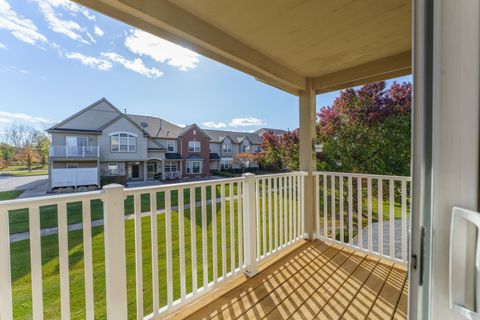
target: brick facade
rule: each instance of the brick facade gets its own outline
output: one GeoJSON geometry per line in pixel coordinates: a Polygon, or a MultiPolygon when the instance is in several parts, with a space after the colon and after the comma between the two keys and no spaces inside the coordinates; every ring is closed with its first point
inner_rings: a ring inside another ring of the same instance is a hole
{"type": "Polygon", "coordinates": [[[182,163],[182,171],[184,176],[209,176],[209,153],[210,155],[209,146],[210,139],[204,131],[195,125],[193,125],[185,130],[180,138],[178,142],[178,150],[181,150],[181,154],[184,160],[182,163]],[[187,163],[191,157],[193,159],[198,157],[202,159],[202,172],[199,174],[187,174],[187,163]],[[200,141],[200,152],[198,153],[189,152],[188,147],[189,141],[200,141]]]}

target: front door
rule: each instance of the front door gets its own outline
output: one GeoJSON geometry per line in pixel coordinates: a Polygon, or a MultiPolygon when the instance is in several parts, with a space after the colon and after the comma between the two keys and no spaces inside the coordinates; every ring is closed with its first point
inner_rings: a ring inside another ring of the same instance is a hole
{"type": "Polygon", "coordinates": [[[132,164],[132,174],[131,178],[134,179],[139,179],[140,177],[140,175],[139,164],[135,163],[136,164],[132,164]]]}

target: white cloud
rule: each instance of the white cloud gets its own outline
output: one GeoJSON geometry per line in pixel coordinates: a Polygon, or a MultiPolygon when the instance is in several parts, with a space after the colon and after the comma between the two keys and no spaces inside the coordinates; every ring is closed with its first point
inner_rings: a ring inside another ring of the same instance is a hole
{"type": "Polygon", "coordinates": [[[174,124],[182,128],[184,128],[188,125],[184,124],[174,123],[172,122],[174,124]]]}
{"type": "Polygon", "coordinates": [[[107,60],[103,59],[99,59],[95,57],[83,55],[83,54],[76,52],[71,52],[73,53],[68,53],[64,56],[69,59],[78,60],[84,65],[104,71],[106,71],[110,70],[113,66],[111,62],[107,60]]]}
{"type": "Polygon", "coordinates": [[[46,43],[47,39],[44,35],[39,32],[35,24],[31,20],[17,14],[10,6],[5,0],[0,0],[0,29],[5,29],[11,32],[12,35],[18,39],[26,43],[34,45],[38,43],[46,43]]]}
{"type": "Polygon", "coordinates": [[[0,123],[11,123],[19,121],[20,122],[28,122],[28,123],[41,125],[44,124],[50,124],[53,122],[51,121],[41,117],[37,117],[26,114],[20,113],[16,113],[4,112],[0,111],[0,123]]]}
{"type": "Polygon", "coordinates": [[[204,127],[218,129],[227,127],[227,124],[223,122],[219,122],[207,121],[209,122],[204,122],[202,123],[204,127]]]}
{"type": "Polygon", "coordinates": [[[0,44],[0,49],[7,49],[7,46],[5,44],[1,43],[0,44]]]}
{"type": "Polygon", "coordinates": [[[196,68],[199,61],[198,54],[190,50],[140,30],[132,29],[128,34],[125,40],[125,46],[131,51],[136,54],[149,56],[150,57],[158,62],[164,63],[165,62],[184,71],[196,68]]]}
{"type": "Polygon", "coordinates": [[[247,117],[249,118],[235,118],[230,121],[229,126],[235,127],[244,126],[259,126],[263,125],[263,121],[260,119],[252,117],[247,117]]]}
{"type": "Polygon", "coordinates": [[[99,36],[100,36],[100,37],[104,35],[104,31],[97,26],[95,25],[94,29],[94,33],[99,36]]]}
{"type": "Polygon", "coordinates": [[[133,60],[129,60],[118,54],[114,52],[102,52],[101,55],[105,58],[122,65],[127,69],[131,70],[149,78],[157,78],[163,75],[163,72],[156,68],[150,68],[146,67],[144,63],[140,58],[136,58],[133,60]]]}
{"type": "Polygon", "coordinates": [[[86,9],[68,0],[37,0],[40,11],[48,24],[49,28],[55,32],[62,34],[74,40],[87,44],[90,43],[82,37],[82,33],[85,33],[85,28],[81,27],[77,22],[69,19],[63,19],[62,13],[55,11],[60,8],[67,12],[74,17],[78,13],[80,13],[90,20],[95,20],[95,17],[86,9]]]}

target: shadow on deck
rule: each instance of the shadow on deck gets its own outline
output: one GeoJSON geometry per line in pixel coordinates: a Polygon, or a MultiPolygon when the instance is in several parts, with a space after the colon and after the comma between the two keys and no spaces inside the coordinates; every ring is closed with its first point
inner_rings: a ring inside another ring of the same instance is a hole
{"type": "Polygon", "coordinates": [[[363,319],[407,319],[408,288],[406,267],[338,245],[331,245],[320,241],[306,242],[269,266],[253,278],[230,284],[224,294],[205,300],[195,302],[172,315],[176,318],[199,319],[363,319]]]}

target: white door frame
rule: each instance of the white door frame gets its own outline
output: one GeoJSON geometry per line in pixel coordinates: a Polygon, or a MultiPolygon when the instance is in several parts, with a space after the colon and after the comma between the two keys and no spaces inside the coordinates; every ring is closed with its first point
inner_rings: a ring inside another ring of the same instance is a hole
{"type": "MultiPolygon", "coordinates": [[[[409,319],[463,319],[450,309],[448,297],[448,264],[450,221],[452,206],[459,206],[473,210],[478,210],[479,144],[480,94],[480,6],[477,0],[415,0],[414,6],[414,88],[413,199],[411,246],[412,257],[410,267],[410,294],[409,319]]],[[[468,279],[471,284],[475,279],[468,279]]]]}

